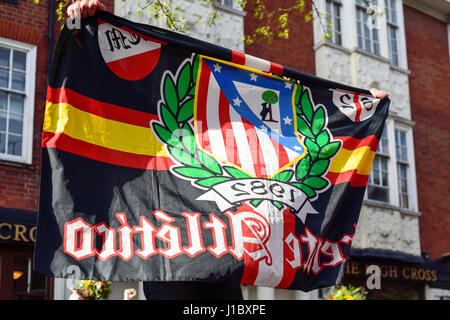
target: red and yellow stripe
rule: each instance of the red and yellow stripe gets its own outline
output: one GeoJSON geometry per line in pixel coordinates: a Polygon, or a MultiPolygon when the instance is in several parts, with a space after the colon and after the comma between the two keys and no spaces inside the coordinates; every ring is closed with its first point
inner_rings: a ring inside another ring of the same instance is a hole
{"type": "Polygon", "coordinates": [[[55,148],[99,161],[117,165],[143,169],[157,169],[166,170],[173,163],[168,156],[162,143],[157,140],[150,127],[150,122],[157,119],[156,115],[138,111],[102,102],[86,97],[66,88],[53,89],[49,87],[43,130],[43,136],[42,147],[55,148]]]}
{"type": "Polygon", "coordinates": [[[362,139],[357,139],[349,136],[337,137],[333,137],[342,141],[343,145],[340,151],[333,159],[327,175],[327,177],[332,184],[347,183],[355,187],[366,186],[367,184],[371,168],[379,141],[374,134],[362,139]]]}
{"type": "MultiPolygon", "coordinates": [[[[157,115],[134,110],[95,100],[65,88],[53,88],[49,86],[43,131],[42,146],[46,148],[55,148],[84,157],[111,164],[139,169],[168,170],[174,163],[166,152],[164,146],[152,132],[150,122],[158,119],[157,115]]],[[[332,184],[348,183],[352,186],[366,186],[379,140],[372,135],[362,139],[358,139],[351,137],[335,137],[343,142],[343,146],[331,163],[327,177],[332,184]]]]}

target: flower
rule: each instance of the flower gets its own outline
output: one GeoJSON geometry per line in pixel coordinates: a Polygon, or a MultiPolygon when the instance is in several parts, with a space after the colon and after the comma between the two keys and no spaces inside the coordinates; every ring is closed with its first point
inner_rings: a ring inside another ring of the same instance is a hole
{"type": "Polygon", "coordinates": [[[104,281],[83,280],[78,282],[78,284],[75,289],[84,299],[97,300],[106,300],[110,292],[110,282],[104,281]]]}
{"type": "Polygon", "coordinates": [[[339,285],[334,287],[332,292],[330,296],[326,298],[328,299],[326,300],[365,300],[366,298],[366,292],[363,291],[363,288],[359,287],[353,287],[352,285],[348,285],[348,287],[343,285],[339,285]]]}

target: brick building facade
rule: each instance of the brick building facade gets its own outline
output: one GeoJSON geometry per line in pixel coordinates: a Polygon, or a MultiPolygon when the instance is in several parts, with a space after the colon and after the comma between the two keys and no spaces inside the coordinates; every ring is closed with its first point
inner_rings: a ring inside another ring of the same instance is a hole
{"type": "Polygon", "coordinates": [[[37,6],[31,1],[20,1],[16,4],[2,1],[0,5],[0,35],[3,41],[11,40],[27,44],[36,48],[35,61],[35,75],[31,71],[26,75],[34,78],[29,80],[35,84],[34,105],[30,105],[30,110],[34,110],[34,120],[30,125],[35,128],[31,138],[32,151],[29,160],[21,163],[5,161],[1,162],[0,173],[3,181],[8,181],[0,187],[0,206],[10,208],[36,211],[38,204],[39,182],[40,134],[38,129],[42,126],[45,103],[47,58],[48,54],[49,14],[49,2],[46,1],[37,6]]]}
{"type": "MultiPolygon", "coordinates": [[[[258,41],[245,46],[245,53],[282,64],[310,74],[316,74],[315,67],[314,37],[313,26],[312,22],[306,22],[303,14],[298,11],[294,11],[289,18],[289,40],[277,37],[276,32],[271,43],[264,41],[258,41]]],[[[247,35],[252,34],[263,22],[259,19],[254,17],[252,13],[254,10],[254,3],[250,0],[245,8],[248,13],[244,20],[244,33],[247,35]]],[[[278,1],[271,1],[266,4],[267,10],[271,11],[278,7],[278,1]]],[[[311,4],[308,2],[304,12],[308,12],[311,8],[311,4]]]]}
{"type": "MultiPolygon", "coordinates": [[[[32,270],[32,258],[39,198],[41,143],[41,135],[45,106],[48,68],[61,24],[56,20],[54,0],[41,0],[37,6],[33,0],[1,0],[0,5],[0,182],[0,255],[0,299],[53,299],[53,290],[54,284],[52,279],[46,279],[41,275],[32,270]]],[[[108,10],[113,10],[114,1],[108,0],[104,2],[108,10]]]]}
{"type": "Polygon", "coordinates": [[[427,14],[409,6],[405,6],[406,30],[409,70],[411,70],[410,79],[410,87],[412,116],[416,123],[414,130],[414,134],[416,149],[415,158],[416,156],[418,188],[419,206],[422,213],[420,219],[421,243],[423,251],[428,253],[431,259],[440,259],[444,253],[450,253],[450,198],[448,193],[450,186],[448,171],[450,161],[447,150],[450,139],[449,125],[450,121],[450,70],[447,27],[448,23],[427,14]],[[433,237],[427,236],[433,234],[433,237]]]}
{"type": "Polygon", "coordinates": [[[442,1],[405,1],[404,11],[405,19],[408,66],[411,72],[409,79],[412,117],[415,122],[414,131],[415,155],[417,170],[418,200],[421,213],[419,223],[420,229],[421,249],[428,259],[437,265],[443,281],[430,285],[428,292],[429,298],[443,297],[450,298],[450,199],[449,192],[450,188],[449,175],[450,160],[448,156],[448,141],[450,141],[450,63],[449,59],[450,13],[450,3],[442,1]]]}
{"type": "Polygon", "coordinates": [[[38,205],[40,176],[40,134],[42,126],[46,95],[49,34],[49,1],[44,1],[38,6],[32,0],[12,2],[0,1],[0,62],[1,67],[0,94],[1,103],[0,122],[0,178],[2,182],[0,189],[0,215],[1,219],[0,240],[0,299],[50,298],[52,285],[51,281],[46,281],[39,275],[31,271],[30,265],[33,249],[33,243],[38,205]]]}

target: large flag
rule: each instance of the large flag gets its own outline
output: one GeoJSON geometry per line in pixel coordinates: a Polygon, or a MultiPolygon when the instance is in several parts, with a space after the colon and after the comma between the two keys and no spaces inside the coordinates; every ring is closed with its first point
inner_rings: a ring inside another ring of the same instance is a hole
{"type": "Polygon", "coordinates": [[[46,275],[63,278],[71,277],[75,266],[78,278],[115,281],[200,281],[250,284],[272,287],[307,290],[334,285],[341,280],[342,271],[349,254],[372,163],[388,112],[389,99],[376,99],[367,91],[318,78],[275,63],[153,27],[134,23],[105,12],[99,12],[95,17],[84,19],[80,30],[63,29],[58,42],[52,68],[43,128],[41,193],[35,256],[35,268],[46,275]]]}

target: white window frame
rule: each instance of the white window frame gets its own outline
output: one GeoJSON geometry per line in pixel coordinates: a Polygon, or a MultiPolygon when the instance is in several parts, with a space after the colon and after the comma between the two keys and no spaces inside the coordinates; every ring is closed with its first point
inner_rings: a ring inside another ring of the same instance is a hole
{"type": "Polygon", "coordinates": [[[218,0],[217,1],[220,5],[232,7],[233,9],[234,5],[234,0],[218,0]],[[230,5],[225,2],[230,2],[231,1],[231,5],[230,5]]]}
{"type": "MultiPolygon", "coordinates": [[[[415,161],[414,155],[413,132],[411,126],[397,121],[395,124],[394,133],[395,134],[395,130],[403,131],[406,135],[407,157],[406,162],[400,161],[396,158],[395,165],[395,169],[396,179],[398,179],[397,174],[397,163],[407,163],[407,179],[408,201],[408,207],[403,209],[409,210],[418,211],[417,188],[416,182],[415,161]]],[[[397,185],[396,205],[400,207],[399,196],[399,186],[397,185]]],[[[395,145],[395,136],[394,137],[394,147],[395,145]]]]}
{"type": "Polygon", "coordinates": [[[365,24],[367,23],[367,19],[361,20],[361,25],[362,47],[359,46],[358,39],[358,30],[357,32],[358,26],[358,12],[361,11],[363,16],[360,18],[362,19],[370,15],[366,11],[367,7],[363,0],[360,0],[364,3],[359,3],[355,0],[354,4],[355,8],[355,17],[356,47],[362,50],[370,53],[376,55],[381,56],[381,46],[382,38],[380,38],[380,33],[378,28],[369,29],[369,42],[370,50],[366,49],[365,38],[365,24]],[[374,34],[376,34],[377,38],[375,41],[374,34]],[[375,49],[375,43],[378,46],[375,49]]]}
{"type": "MultiPolygon", "coordinates": [[[[385,0],[371,0],[374,5],[374,9],[379,14],[373,22],[377,28],[378,34],[379,53],[375,54],[360,48],[358,45],[358,37],[356,17],[357,17],[357,5],[356,0],[333,0],[341,4],[341,18],[342,43],[339,47],[352,51],[357,50],[367,52],[369,55],[373,55],[391,60],[388,39],[388,30],[387,17],[385,11],[385,0]]],[[[397,43],[398,65],[391,63],[391,67],[403,71],[408,70],[404,24],[403,7],[403,1],[395,0],[395,6],[397,17],[397,43]]],[[[326,27],[326,14],[318,15],[313,9],[314,21],[314,42],[316,47],[320,46],[324,41],[324,26],[326,27]]],[[[325,0],[317,0],[317,7],[321,13],[326,12],[326,4],[325,0]]],[[[335,45],[331,42],[326,43],[330,45],[335,45]]]]}
{"type": "Polygon", "coordinates": [[[414,211],[418,211],[417,191],[416,178],[414,155],[413,132],[411,125],[405,122],[389,118],[386,122],[386,132],[388,143],[389,156],[384,158],[388,159],[388,170],[389,202],[385,202],[377,200],[369,199],[368,196],[367,187],[366,190],[365,199],[374,202],[398,207],[403,210],[414,211]],[[395,130],[399,130],[406,133],[407,159],[408,166],[407,171],[408,208],[400,207],[397,165],[398,164],[396,152],[395,130]]]}
{"type": "Polygon", "coordinates": [[[397,4],[398,0],[394,0],[394,8],[391,7],[391,0],[385,0],[386,15],[387,31],[387,39],[389,54],[390,59],[392,64],[398,67],[400,63],[399,48],[399,27],[398,23],[399,19],[397,9],[397,4]],[[393,40],[390,33],[391,29],[394,30],[395,38],[395,53],[397,61],[394,61],[394,51],[392,47],[391,41],[393,40]],[[395,11],[396,18],[395,21],[392,18],[392,10],[395,11]]]}
{"type": "Polygon", "coordinates": [[[327,13],[325,21],[326,21],[327,25],[331,24],[331,29],[327,26],[328,32],[332,33],[331,34],[331,38],[327,40],[335,45],[342,46],[343,42],[342,22],[342,4],[340,0],[325,0],[325,6],[327,13]],[[337,30],[335,23],[336,15],[335,17],[334,7],[337,6],[339,10],[339,16],[337,17],[339,21],[339,30],[337,30]],[[332,12],[328,12],[327,4],[330,3],[331,11],[332,12]],[[341,41],[337,41],[337,35],[339,35],[339,40],[341,41]]]}
{"type": "Polygon", "coordinates": [[[241,11],[244,9],[242,8],[237,4],[236,0],[216,0],[215,4],[220,8],[224,9],[225,8],[241,11]],[[231,1],[233,3],[230,5],[225,3],[231,1]]]}
{"type": "MultiPolygon", "coordinates": [[[[380,150],[382,144],[382,140],[380,139],[379,145],[377,149],[375,157],[381,160],[385,160],[387,164],[387,186],[384,186],[382,182],[382,174],[379,176],[381,184],[375,184],[371,183],[371,180],[374,179],[373,174],[375,163],[375,158],[374,158],[368,182],[367,189],[367,199],[374,201],[378,201],[384,203],[391,203],[391,190],[392,188],[389,176],[390,176],[390,170],[389,166],[390,160],[390,152],[389,139],[388,130],[387,126],[384,130],[388,144],[386,145],[387,150],[380,150]],[[387,190],[388,201],[384,201],[375,199],[370,199],[368,193],[371,186],[378,188],[385,189],[387,190]]],[[[380,174],[383,171],[381,167],[379,169],[380,174]]]]}
{"type": "MultiPolygon", "coordinates": [[[[36,76],[36,59],[37,47],[33,45],[6,38],[0,37],[0,46],[19,51],[26,52],[26,69],[25,92],[23,116],[22,147],[22,152],[20,156],[0,153],[0,160],[29,164],[32,163],[33,139],[34,119],[35,82],[36,76]]],[[[14,92],[14,90],[6,89],[1,88],[2,91],[10,92],[14,92]]]]}

